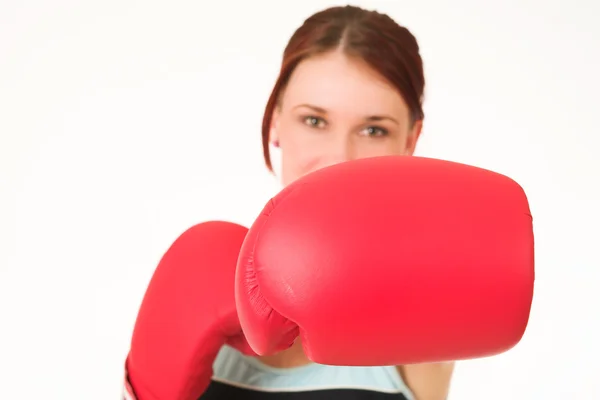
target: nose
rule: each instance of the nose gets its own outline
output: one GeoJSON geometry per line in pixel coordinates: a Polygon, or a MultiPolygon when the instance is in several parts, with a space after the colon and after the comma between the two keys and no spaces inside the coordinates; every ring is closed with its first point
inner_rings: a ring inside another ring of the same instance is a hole
{"type": "Polygon", "coordinates": [[[323,167],[337,164],[355,159],[357,157],[356,146],[352,138],[347,135],[338,135],[336,139],[331,143],[327,153],[323,160],[325,165],[323,167]]]}

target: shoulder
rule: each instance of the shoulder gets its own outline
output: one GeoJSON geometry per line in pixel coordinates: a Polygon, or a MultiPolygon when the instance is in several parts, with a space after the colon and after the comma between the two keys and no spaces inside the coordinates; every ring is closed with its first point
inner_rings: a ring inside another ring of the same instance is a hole
{"type": "Polygon", "coordinates": [[[276,392],[299,392],[321,390],[354,390],[376,392],[383,394],[396,395],[402,394],[408,400],[413,400],[414,397],[395,367],[341,367],[312,364],[300,367],[285,369],[269,367],[254,358],[245,356],[229,346],[224,346],[219,353],[214,365],[213,381],[228,385],[257,391],[276,392]]]}
{"type": "Polygon", "coordinates": [[[450,385],[455,365],[455,362],[441,362],[439,363],[428,363],[400,366],[397,367],[402,380],[410,387],[412,392],[420,398],[438,398],[442,399],[447,397],[450,389],[450,385]]]}

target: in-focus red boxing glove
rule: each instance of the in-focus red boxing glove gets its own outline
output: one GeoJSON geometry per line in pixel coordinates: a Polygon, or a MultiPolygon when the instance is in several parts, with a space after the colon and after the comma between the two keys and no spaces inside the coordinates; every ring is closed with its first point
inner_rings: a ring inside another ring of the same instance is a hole
{"type": "Polygon", "coordinates": [[[269,202],[251,228],[241,252],[236,275],[236,298],[241,324],[250,345],[259,355],[268,354],[281,345],[290,345],[299,333],[307,356],[317,363],[340,365],[392,365],[465,359],[493,355],[508,350],[519,342],[527,326],[534,288],[534,250],[532,220],[526,196],[520,185],[505,176],[479,168],[435,159],[396,156],[364,159],[343,163],[314,172],[292,183],[269,202]]]}
{"type": "Polygon", "coordinates": [[[236,311],[234,295],[234,280],[236,264],[240,248],[247,232],[247,228],[231,223],[215,221],[197,225],[184,232],[171,246],[161,260],[148,287],[137,317],[126,367],[129,382],[125,390],[131,390],[128,396],[143,400],[197,400],[208,386],[213,373],[212,364],[222,345],[226,343],[247,354],[253,354],[242,333],[236,311]]]}

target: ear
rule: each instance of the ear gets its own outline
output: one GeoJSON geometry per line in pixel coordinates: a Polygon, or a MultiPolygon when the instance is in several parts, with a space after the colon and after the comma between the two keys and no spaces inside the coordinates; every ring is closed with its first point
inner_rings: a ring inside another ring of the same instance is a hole
{"type": "Polygon", "coordinates": [[[269,140],[270,144],[276,147],[279,147],[279,135],[277,130],[280,114],[278,107],[275,107],[271,121],[269,135],[269,140]]]}
{"type": "Polygon", "coordinates": [[[406,145],[405,150],[405,155],[412,156],[415,151],[417,143],[421,133],[423,125],[423,120],[417,120],[412,126],[408,136],[406,145]]]}

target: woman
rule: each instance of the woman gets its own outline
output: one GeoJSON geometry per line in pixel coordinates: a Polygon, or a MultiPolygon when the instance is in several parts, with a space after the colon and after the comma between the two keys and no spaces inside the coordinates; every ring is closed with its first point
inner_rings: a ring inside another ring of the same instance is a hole
{"type": "MultiPolygon", "coordinates": [[[[357,158],[386,155],[413,155],[420,134],[424,116],[422,108],[424,85],[424,72],[417,41],[407,29],[398,25],[387,15],[351,6],[332,8],[319,12],[307,19],[291,38],[285,50],[281,72],[267,104],[262,129],[264,155],[267,167],[271,169],[270,147],[281,149],[281,182],[286,185],[303,175],[332,164],[357,158]]],[[[353,380],[360,380],[355,374],[373,375],[372,387],[376,390],[376,381],[386,375],[392,383],[383,385],[382,390],[398,390],[398,394],[388,398],[446,399],[453,367],[453,363],[398,366],[394,372],[388,368],[348,370],[338,367],[310,366],[299,341],[291,349],[257,360],[239,358],[225,351],[217,361],[217,379],[226,372],[224,366],[233,358],[240,364],[248,363],[247,368],[250,375],[254,369],[265,381],[280,380],[297,387],[302,379],[311,387],[310,379],[305,378],[320,371],[328,375],[346,375],[353,380]],[[396,381],[394,374],[397,370],[399,377],[396,381]]]]}
{"type": "MultiPolygon", "coordinates": [[[[423,68],[418,45],[413,35],[386,15],[351,6],[326,9],[312,16],[296,31],[285,50],[282,69],[266,107],[262,129],[264,155],[267,167],[271,169],[270,149],[277,148],[281,153],[281,178],[284,186],[306,174],[329,165],[358,158],[387,155],[413,155],[420,134],[423,118],[422,102],[424,86],[423,68]]],[[[212,382],[201,399],[321,399],[398,399],[441,400],[447,397],[454,363],[410,365],[391,367],[342,367],[311,364],[298,340],[291,348],[271,356],[258,358],[246,356],[229,346],[222,347],[215,362],[212,382]]]]}

